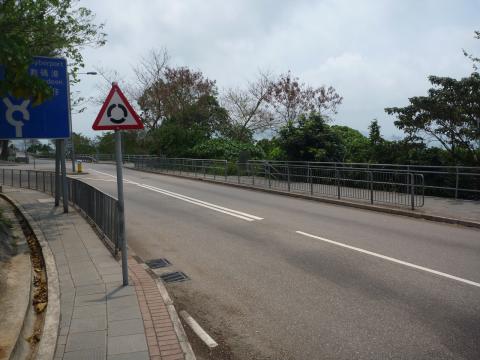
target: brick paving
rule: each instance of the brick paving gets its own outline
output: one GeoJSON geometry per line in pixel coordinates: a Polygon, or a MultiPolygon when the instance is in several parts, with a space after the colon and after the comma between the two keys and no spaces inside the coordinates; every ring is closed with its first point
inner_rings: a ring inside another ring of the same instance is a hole
{"type": "Polygon", "coordinates": [[[134,283],[145,328],[148,349],[152,359],[175,360],[185,359],[184,355],[167,308],[162,298],[155,281],[145,270],[142,264],[137,263],[133,258],[129,258],[129,265],[130,273],[134,283]]]}

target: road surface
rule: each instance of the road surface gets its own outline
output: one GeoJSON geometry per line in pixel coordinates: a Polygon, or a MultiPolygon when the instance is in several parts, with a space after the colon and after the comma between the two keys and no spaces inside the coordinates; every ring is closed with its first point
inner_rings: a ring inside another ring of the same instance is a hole
{"type": "MultiPolygon", "coordinates": [[[[191,277],[189,281],[168,286],[179,308],[187,310],[222,346],[222,353],[211,357],[242,359],[480,359],[480,231],[473,229],[362,210],[190,180],[124,169],[125,185],[126,226],[129,245],[143,259],[167,258],[172,264],[171,270],[181,270],[191,277]]],[[[106,164],[84,164],[89,174],[82,177],[85,181],[110,194],[116,195],[115,166],[106,164]]]]}

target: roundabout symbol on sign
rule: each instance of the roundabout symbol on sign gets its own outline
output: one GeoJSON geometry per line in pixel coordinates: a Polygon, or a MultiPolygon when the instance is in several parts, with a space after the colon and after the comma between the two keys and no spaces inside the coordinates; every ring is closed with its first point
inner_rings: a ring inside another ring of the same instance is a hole
{"type": "Polygon", "coordinates": [[[107,112],[107,116],[109,117],[110,121],[116,124],[120,124],[124,122],[125,121],[128,114],[126,107],[122,104],[112,104],[108,107],[107,112]],[[112,117],[112,109],[113,111],[116,107],[120,108],[123,112],[123,117],[122,117],[119,119],[112,117]]]}

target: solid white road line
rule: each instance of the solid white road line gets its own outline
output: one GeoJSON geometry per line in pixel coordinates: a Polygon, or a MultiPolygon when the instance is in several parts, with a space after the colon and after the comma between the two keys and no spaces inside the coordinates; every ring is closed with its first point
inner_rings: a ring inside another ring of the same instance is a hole
{"type": "MultiPolygon", "coordinates": [[[[241,219],[247,221],[263,220],[263,218],[243,212],[242,212],[224,207],[204,201],[184,195],[176,193],[147,184],[140,184],[136,182],[131,181],[127,179],[124,179],[124,182],[138,186],[146,189],[152,191],[184,201],[190,203],[200,206],[241,219]]],[[[116,176],[107,173],[92,169],[94,171],[101,174],[109,176],[116,179],[116,176]]]]}
{"type": "Polygon", "coordinates": [[[218,345],[213,338],[211,338],[209,334],[197,323],[195,319],[193,319],[185,310],[181,310],[179,314],[201,340],[211,349],[217,347],[218,345]]]}
{"type": "Polygon", "coordinates": [[[92,178],[84,177],[78,177],[78,179],[83,180],[101,181],[108,182],[115,182],[115,180],[111,179],[92,178]]]}
{"type": "Polygon", "coordinates": [[[249,217],[236,214],[236,213],[225,210],[212,206],[207,205],[202,203],[202,202],[192,200],[185,198],[182,196],[178,196],[171,193],[166,192],[160,189],[143,184],[139,184],[140,187],[156,192],[160,193],[164,195],[179,199],[180,200],[210,209],[219,212],[248,221],[254,221],[255,219],[249,217]]]}
{"type": "Polygon", "coordinates": [[[207,202],[194,198],[184,195],[176,193],[149,185],[145,184],[141,184],[140,186],[144,185],[157,190],[160,190],[166,193],[166,194],[170,194],[175,196],[179,196],[185,199],[193,201],[209,206],[213,207],[240,215],[248,217],[253,219],[254,220],[263,220],[263,218],[253,215],[235,210],[227,208],[214,204],[207,202]]]}
{"type": "Polygon", "coordinates": [[[370,251],[366,250],[356,247],[348,245],[324,238],[300,231],[296,231],[296,233],[312,238],[326,242],[335,245],[366,254],[380,258],[386,260],[409,267],[413,268],[434,274],[477,287],[480,287],[480,283],[465,279],[452,275],[428,268],[386,256],[370,251]]]}
{"type": "MultiPolygon", "coordinates": [[[[116,180],[117,177],[114,175],[112,175],[108,173],[102,172],[94,169],[90,169],[98,173],[114,178],[116,180]]],[[[139,185],[138,183],[131,181],[125,178],[123,179],[125,183],[133,184],[135,185],[139,185]]]]}

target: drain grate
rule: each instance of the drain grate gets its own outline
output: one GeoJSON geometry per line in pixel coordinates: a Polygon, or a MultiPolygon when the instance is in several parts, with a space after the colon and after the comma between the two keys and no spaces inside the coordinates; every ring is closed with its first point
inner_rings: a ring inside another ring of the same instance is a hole
{"type": "Polygon", "coordinates": [[[161,259],[156,259],[150,260],[146,262],[147,266],[148,266],[153,269],[162,268],[166,267],[171,265],[171,264],[168,260],[164,258],[159,258],[161,259]]]}
{"type": "Polygon", "coordinates": [[[160,276],[164,282],[168,283],[175,282],[180,282],[185,281],[189,279],[188,277],[185,273],[179,271],[167,273],[160,275],[160,276]]]}

